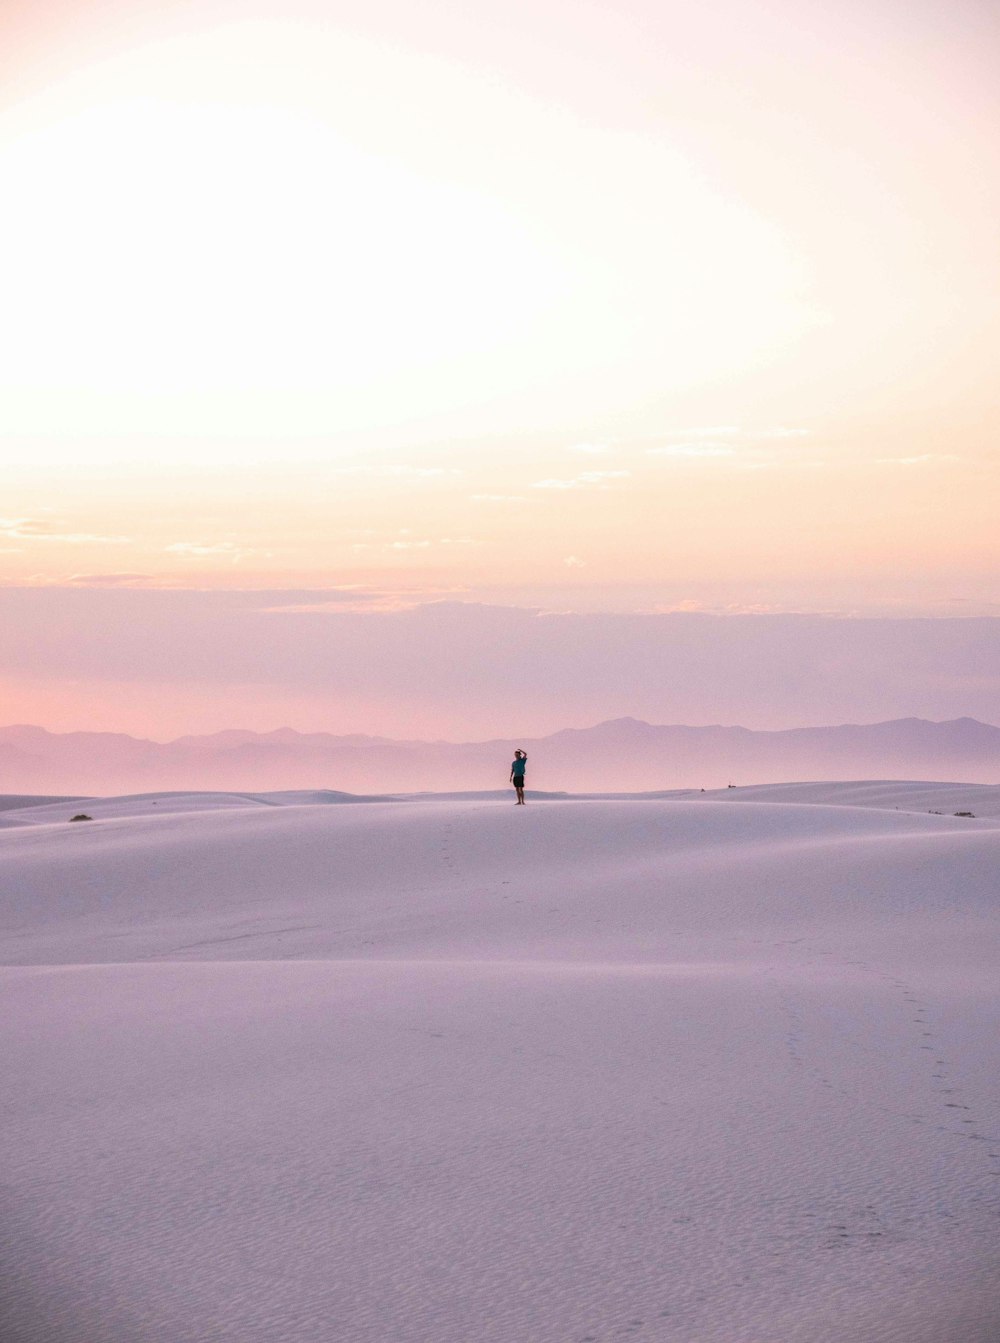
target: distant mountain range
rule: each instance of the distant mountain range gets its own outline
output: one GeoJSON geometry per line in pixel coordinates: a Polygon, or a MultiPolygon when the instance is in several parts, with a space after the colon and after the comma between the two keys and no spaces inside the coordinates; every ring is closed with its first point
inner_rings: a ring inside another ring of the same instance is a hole
{"type": "Polygon", "coordinates": [[[0,794],[114,794],[168,790],[271,791],[285,789],[332,789],[354,792],[483,790],[506,786],[514,746],[524,747],[529,756],[528,787],[548,791],[634,791],[815,780],[900,779],[1000,783],[1000,728],[965,717],[943,723],[910,718],[875,724],[759,731],[723,726],[657,726],[628,717],[581,729],[567,729],[542,738],[465,743],[405,741],[362,735],[305,734],[287,728],[265,733],[235,730],[159,743],[118,733],[88,732],[57,734],[29,725],[0,728],[0,794]]]}

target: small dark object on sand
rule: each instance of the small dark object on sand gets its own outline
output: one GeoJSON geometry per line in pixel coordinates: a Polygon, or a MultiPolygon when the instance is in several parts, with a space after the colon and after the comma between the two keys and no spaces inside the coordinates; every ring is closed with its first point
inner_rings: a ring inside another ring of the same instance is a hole
{"type": "Polygon", "coordinates": [[[975,814],[970,811],[959,811],[954,813],[955,817],[975,818],[975,814]]]}
{"type": "Polygon", "coordinates": [[[71,822],[82,821],[89,821],[93,819],[92,817],[86,814],[80,813],[70,818],[71,822]]]}

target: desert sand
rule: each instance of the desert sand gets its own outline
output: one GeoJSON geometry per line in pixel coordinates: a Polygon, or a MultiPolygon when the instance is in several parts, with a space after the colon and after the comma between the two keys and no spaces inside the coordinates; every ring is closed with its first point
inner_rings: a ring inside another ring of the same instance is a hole
{"type": "Polygon", "coordinates": [[[380,800],[348,805],[339,794],[166,794],[66,801],[0,800],[0,977],[3,987],[4,1343],[601,1343],[621,1339],[708,1343],[995,1343],[1000,1334],[1000,1070],[997,1066],[1000,788],[924,783],[794,784],[637,798],[538,799],[516,810],[511,795],[380,800]]]}

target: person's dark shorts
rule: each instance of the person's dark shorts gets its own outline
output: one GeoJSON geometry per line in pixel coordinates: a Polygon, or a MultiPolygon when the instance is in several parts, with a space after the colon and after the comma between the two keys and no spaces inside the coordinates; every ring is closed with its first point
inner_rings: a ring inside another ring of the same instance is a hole
{"type": "Polygon", "coordinates": [[[525,780],[524,775],[514,775],[512,779],[512,783],[515,788],[523,788],[525,785],[525,780]]]}

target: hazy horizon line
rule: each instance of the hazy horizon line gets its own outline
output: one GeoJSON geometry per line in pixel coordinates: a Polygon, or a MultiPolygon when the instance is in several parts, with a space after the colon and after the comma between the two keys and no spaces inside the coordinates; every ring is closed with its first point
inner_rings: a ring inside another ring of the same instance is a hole
{"type": "Polygon", "coordinates": [[[91,729],[85,728],[53,729],[39,723],[20,722],[0,724],[0,733],[19,730],[39,731],[54,737],[86,735],[127,737],[131,740],[166,746],[191,738],[205,740],[232,733],[247,733],[261,737],[289,733],[301,737],[327,737],[337,740],[359,737],[402,744],[416,742],[426,745],[478,745],[516,741],[542,741],[565,732],[587,732],[611,725],[629,723],[658,730],[664,729],[740,731],[760,736],[771,736],[795,732],[834,730],[845,728],[871,728],[910,723],[947,726],[959,723],[970,723],[1000,731],[1000,726],[964,713],[952,718],[934,719],[913,714],[865,722],[820,722],[800,723],[778,728],[752,728],[736,722],[660,723],[629,715],[616,715],[581,726],[573,724],[554,728],[545,732],[501,733],[493,736],[456,738],[434,737],[399,737],[378,732],[338,731],[330,729],[298,729],[286,723],[273,728],[231,726],[204,732],[191,731],[165,738],[141,735],[121,729],[91,729]]]}

